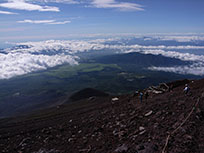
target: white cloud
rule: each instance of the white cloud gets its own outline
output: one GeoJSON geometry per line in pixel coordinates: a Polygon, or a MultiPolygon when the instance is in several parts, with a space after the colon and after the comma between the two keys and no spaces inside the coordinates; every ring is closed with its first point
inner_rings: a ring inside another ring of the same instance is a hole
{"type": "Polygon", "coordinates": [[[191,65],[180,66],[176,67],[150,67],[149,70],[157,70],[161,71],[172,72],[182,74],[187,74],[204,75],[204,55],[198,55],[187,53],[182,53],[174,51],[168,49],[175,49],[179,50],[188,49],[204,49],[204,46],[167,46],[163,45],[157,46],[132,45],[126,45],[121,39],[117,38],[111,38],[107,39],[81,40],[51,40],[36,42],[32,42],[16,43],[17,47],[12,48],[4,50],[5,54],[0,54],[0,79],[5,78],[10,78],[17,75],[20,75],[44,69],[65,63],[76,64],[78,60],[77,53],[83,52],[94,51],[98,51],[109,50],[113,52],[125,53],[136,52],[144,54],[162,55],[167,57],[176,58],[185,61],[190,61],[191,65]],[[122,42],[122,45],[118,45],[117,46],[118,42],[122,42]]]}
{"type": "Polygon", "coordinates": [[[66,24],[72,22],[70,21],[65,21],[59,22],[55,20],[24,20],[22,21],[16,21],[19,23],[26,23],[39,24],[66,24]]]}
{"type": "Polygon", "coordinates": [[[109,8],[118,9],[122,11],[144,11],[144,10],[143,6],[135,3],[125,2],[118,2],[115,0],[90,0],[86,1],[74,0],[32,0],[34,1],[28,0],[8,0],[8,3],[6,3],[2,4],[2,8],[3,7],[25,10],[25,5],[26,7],[26,8],[31,10],[46,11],[58,11],[60,10],[56,7],[44,6],[38,5],[35,3],[54,3],[73,4],[83,4],[87,3],[89,5],[87,6],[98,8],[109,8]],[[14,4],[11,6],[12,2],[14,4]],[[15,2],[15,7],[14,5],[15,2]],[[21,3],[21,8],[20,6],[21,3]]]}
{"type": "MultiPolygon", "coordinates": [[[[40,70],[44,70],[50,67],[52,67],[66,63],[68,63],[72,65],[74,64],[78,64],[78,62],[77,62],[79,58],[76,54],[76,53],[89,51],[92,50],[100,50],[104,48],[108,48],[108,46],[102,44],[106,40],[98,39],[100,40],[82,41],[69,40],[65,41],[57,40],[53,40],[37,42],[32,42],[18,43],[16,47],[4,50],[4,53],[0,53],[0,79],[6,79],[17,76],[40,70]]],[[[108,40],[106,41],[111,41],[112,40],[108,40]]]]}
{"type": "Polygon", "coordinates": [[[35,55],[28,53],[10,53],[6,54],[0,54],[0,64],[1,62],[0,69],[0,79],[7,79],[12,77],[21,75],[36,71],[47,69],[47,68],[52,67],[66,63],[68,63],[72,65],[74,64],[78,64],[78,62],[76,60],[77,57],[74,56],[61,54],[57,55],[50,56],[48,55],[35,55]]]}
{"type": "Polygon", "coordinates": [[[185,74],[200,75],[200,76],[204,75],[204,63],[195,63],[191,65],[182,66],[168,67],[155,67],[155,66],[147,68],[150,70],[157,71],[171,72],[180,74],[184,74],[185,76],[185,74]]]}
{"type": "MultiPolygon", "coordinates": [[[[204,49],[204,46],[167,46],[163,45],[159,46],[152,46],[132,45],[116,45],[111,43],[107,44],[107,42],[112,42],[117,41],[117,42],[121,41],[118,38],[114,39],[98,39],[86,41],[80,40],[69,40],[65,41],[61,40],[52,40],[36,42],[31,42],[19,43],[16,45],[26,45],[30,47],[29,49],[20,49],[17,51],[26,52],[39,52],[46,51],[47,49],[48,52],[53,51],[63,50],[64,52],[74,54],[78,52],[82,52],[92,50],[98,50],[107,49],[116,50],[120,53],[124,53],[137,52],[144,54],[147,54],[160,55],[168,57],[175,58],[185,61],[204,61],[204,55],[198,55],[187,53],[182,53],[175,51],[169,51],[169,49],[204,49]]],[[[8,50],[8,52],[16,52],[16,50],[8,50]]]]}
{"type": "Polygon", "coordinates": [[[182,36],[183,35],[172,35],[168,36],[157,36],[156,38],[163,41],[172,40],[179,42],[190,42],[200,40],[204,41],[204,37],[202,36],[188,35],[190,36],[186,35],[182,36]]]}
{"type": "Polygon", "coordinates": [[[122,11],[142,11],[144,10],[141,5],[135,3],[121,2],[117,2],[114,0],[92,0],[91,5],[92,7],[101,8],[114,8],[118,9],[122,11]]]}
{"type": "Polygon", "coordinates": [[[43,6],[35,4],[29,3],[24,0],[8,0],[8,2],[4,3],[0,3],[0,7],[2,7],[6,8],[19,10],[34,11],[42,11],[40,12],[49,11],[58,12],[60,11],[59,8],[52,6],[43,6]]]}
{"type": "Polygon", "coordinates": [[[55,21],[47,24],[58,24],[59,25],[64,24],[71,23],[71,21],[64,21],[58,22],[60,21],[57,22],[55,21]]]}
{"type": "MultiPolygon", "coordinates": [[[[19,48],[18,46],[10,49],[5,49],[4,52],[6,53],[0,53],[0,79],[9,79],[9,78],[25,74],[36,71],[43,70],[48,69],[46,68],[52,67],[66,63],[73,65],[74,64],[78,64],[77,60],[78,62],[79,57],[74,54],[77,54],[75,53],[88,51],[92,49],[97,50],[99,50],[105,46],[101,44],[96,41],[97,40],[91,41],[74,41],[48,40],[50,41],[33,42],[19,43],[19,48]],[[28,47],[20,47],[20,45],[22,46],[24,45],[28,47]]],[[[99,40],[100,43],[103,40],[99,40]]]]}
{"type": "Polygon", "coordinates": [[[79,2],[75,0],[35,0],[37,1],[47,3],[51,2],[58,3],[72,4],[79,4],[79,2]]]}
{"type": "Polygon", "coordinates": [[[54,20],[24,20],[22,21],[16,21],[19,23],[30,23],[37,24],[48,23],[52,23],[56,21],[54,20]]]}
{"type": "Polygon", "coordinates": [[[137,52],[141,53],[146,54],[161,55],[166,57],[175,58],[179,59],[183,61],[193,61],[197,62],[200,61],[204,61],[204,55],[198,55],[187,53],[182,53],[174,51],[166,51],[157,49],[153,50],[149,49],[151,50],[139,50],[131,49],[129,50],[124,52],[124,53],[137,52]]]}
{"type": "Polygon", "coordinates": [[[77,40],[50,40],[37,42],[33,42],[17,43],[17,45],[24,45],[29,47],[27,48],[20,48],[10,49],[4,50],[8,53],[13,53],[17,52],[26,53],[40,53],[47,54],[51,53],[58,54],[59,52],[59,51],[64,53],[73,55],[80,52],[85,52],[91,50],[100,50],[105,48],[109,48],[109,45],[105,45],[100,42],[104,42],[100,39],[98,40],[89,41],[77,40]]]}
{"type": "Polygon", "coordinates": [[[0,14],[5,14],[9,15],[18,14],[16,13],[5,11],[1,11],[0,9],[0,14]]]}
{"type": "Polygon", "coordinates": [[[170,50],[175,49],[179,50],[184,49],[204,49],[204,46],[193,46],[189,45],[183,46],[170,46],[160,45],[156,46],[150,45],[145,45],[147,46],[141,45],[136,44],[134,45],[126,45],[120,46],[121,48],[124,47],[127,49],[129,48],[132,49],[161,49],[170,50]]]}

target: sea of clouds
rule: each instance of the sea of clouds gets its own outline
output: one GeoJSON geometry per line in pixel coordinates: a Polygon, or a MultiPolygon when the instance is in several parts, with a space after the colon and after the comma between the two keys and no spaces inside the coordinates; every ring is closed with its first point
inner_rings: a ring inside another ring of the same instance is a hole
{"type": "Polygon", "coordinates": [[[200,55],[189,53],[188,51],[204,50],[204,45],[175,45],[173,46],[165,45],[165,41],[169,40],[173,40],[179,42],[190,42],[203,41],[204,37],[192,36],[152,36],[148,38],[144,37],[144,41],[154,40],[164,41],[164,45],[141,45],[136,43],[129,45],[125,42],[133,38],[122,39],[118,38],[114,38],[87,40],[51,40],[35,42],[30,42],[16,43],[14,47],[4,49],[0,53],[0,79],[8,79],[17,76],[41,70],[45,70],[51,67],[54,67],[58,65],[66,64],[74,65],[78,64],[80,59],[76,54],[84,52],[98,51],[102,52],[104,49],[113,51],[114,49],[115,53],[123,53],[138,52],[144,54],[162,55],[163,56],[179,59],[183,61],[190,61],[193,63],[191,65],[170,67],[157,67],[153,66],[148,68],[149,70],[158,71],[175,72],[173,73],[185,74],[204,75],[204,54],[200,55]],[[186,52],[179,52],[183,50],[186,52]]]}

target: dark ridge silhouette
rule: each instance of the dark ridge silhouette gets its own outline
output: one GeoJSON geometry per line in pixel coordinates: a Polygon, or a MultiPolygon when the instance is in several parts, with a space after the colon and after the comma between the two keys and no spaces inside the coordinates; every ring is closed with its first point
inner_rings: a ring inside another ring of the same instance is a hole
{"type": "Polygon", "coordinates": [[[107,97],[109,94],[103,92],[92,88],[86,88],[84,89],[79,91],[75,93],[71,96],[70,95],[70,100],[72,101],[76,101],[92,97],[107,97]]]}
{"type": "Polygon", "coordinates": [[[108,64],[114,64],[112,63],[123,64],[135,64],[139,67],[160,66],[168,66],[183,65],[190,64],[190,62],[182,61],[178,59],[174,58],[166,57],[161,55],[157,55],[147,54],[138,53],[132,52],[134,53],[121,54],[111,55],[100,57],[96,59],[96,62],[108,64]]]}

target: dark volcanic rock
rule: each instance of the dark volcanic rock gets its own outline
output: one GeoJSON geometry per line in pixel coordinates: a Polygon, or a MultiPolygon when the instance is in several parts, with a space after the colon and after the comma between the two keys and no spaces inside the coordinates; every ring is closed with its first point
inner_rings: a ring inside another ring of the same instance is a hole
{"type": "Polygon", "coordinates": [[[74,99],[81,99],[80,101],[67,104],[55,109],[53,108],[39,113],[24,117],[0,120],[0,151],[3,153],[14,153],[18,152],[27,153],[85,153],[122,153],[161,153],[164,148],[165,153],[203,153],[204,147],[204,79],[194,81],[176,81],[172,92],[167,91],[160,94],[155,94],[150,92],[147,101],[140,103],[139,96],[123,95],[117,96],[118,100],[113,103],[113,96],[103,97],[104,94],[93,89],[85,89],[75,94],[74,99]],[[191,94],[187,95],[183,94],[183,88],[187,82],[190,87],[191,94]],[[90,97],[97,96],[102,96],[90,100],[90,97]],[[165,145],[167,140],[169,140],[166,146],[165,145]],[[169,139],[166,138],[170,135],[169,139]]]}
{"type": "Polygon", "coordinates": [[[118,147],[115,151],[115,153],[126,153],[128,149],[128,148],[124,143],[122,146],[118,147]]]}

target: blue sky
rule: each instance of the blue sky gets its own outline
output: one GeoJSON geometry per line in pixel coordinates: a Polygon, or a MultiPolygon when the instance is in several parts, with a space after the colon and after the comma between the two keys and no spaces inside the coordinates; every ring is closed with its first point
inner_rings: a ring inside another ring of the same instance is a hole
{"type": "Polygon", "coordinates": [[[35,40],[58,39],[69,39],[72,35],[91,34],[106,34],[113,33],[111,34],[124,33],[204,33],[204,0],[126,0],[52,0],[0,0],[0,43],[9,42],[15,42],[35,40]]]}

